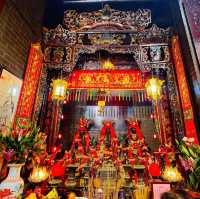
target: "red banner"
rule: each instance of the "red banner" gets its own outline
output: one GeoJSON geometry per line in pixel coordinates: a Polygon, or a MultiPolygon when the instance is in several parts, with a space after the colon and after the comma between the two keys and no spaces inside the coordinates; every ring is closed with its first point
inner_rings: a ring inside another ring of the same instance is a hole
{"type": "Polygon", "coordinates": [[[33,109],[37,91],[38,84],[40,76],[43,61],[43,57],[41,49],[39,44],[33,44],[31,47],[29,56],[28,61],[27,68],[26,66],[26,71],[20,95],[16,113],[15,119],[19,118],[23,118],[30,119],[31,121],[32,113],[33,109]]]}
{"type": "Polygon", "coordinates": [[[118,70],[84,70],[82,71],[76,71],[71,74],[68,80],[68,89],[98,89],[123,90],[144,90],[146,81],[144,79],[140,71],[136,71],[118,70]]]}
{"type": "Polygon", "coordinates": [[[195,143],[198,143],[198,138],[194,120],[194,115],[188,86],[182,58],[178,37],[173,37],[172,42],[173,59],[174,59],[175,66],[178,82],[179,89],[184,117],[185,129],[185,133],[187,137],[192,137],[195,139],[195,143]]]}

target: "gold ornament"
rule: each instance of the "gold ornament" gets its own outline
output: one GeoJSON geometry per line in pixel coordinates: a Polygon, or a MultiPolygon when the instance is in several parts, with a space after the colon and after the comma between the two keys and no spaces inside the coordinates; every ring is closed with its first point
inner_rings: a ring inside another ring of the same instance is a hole
{"type": "Polygon", "coordinates": [[[94,181],[94,187],[99,188],[100,188],[101,182],[99,178],[95,178],[94,181]]]}
{"type": "Polygon", "coordinates": [[[104,112],[105,102],[104,100],[100,100],[102,101],[98,101],[98,105],[99,109],[98,112],[100,113],[104,112]]]}
{"type": "Polygon", "coordinates": [[[152,78],[148,80],[145,86],[146,88],[147,93],[148,97],[149,97],[156,101],[157,100],[161,97],[161,88],[164,82],[165,81],[160,80],[156,78],[152,78]]]}
{"type": "Polygon", "coordinates": [[[43,181],[47,179],[49,177],[49,173],[46,167],[37,166],[35,167],[34,167],[32,172],[31,173],[29,177],[29,181],[34,183],[38,183],[43,181]]]}
{"type": "Polygon", "coordinates": [[[107,60],[103,63],[102,68],[106,70],[111,70],[115,69],[115,67],[113,63],[109,60],[107,60]]]}
{"type": "Polygon", "coordinates": [[[53,188],[44,198],[45,199],[59,199],[58,193],[56,189],[57,188],[53,188]]]}
{"type": "Polygon", "coordinates": [[[70,194],[69,192],[68,199],[75,199],[76,197],[75,193],[71,192],[70,194]]]}
{"type": "Polygon", "coordinates": [[[138,187],[134,192],[135,199],[148,199],[149,197],[150,191],[151,189],[147,186],[140,186],[142,187],[138,187]]]}
{"type": "Polygon", "coordinates": [[[183,180],[183,179],[181,175],[181,174],[176,167],[167,166],[164,170],[162,176],[163,179],[168,181],[171,182],[179,182],[183,180]]]}
{"type": "Polygon", "coordinates": [[[31,193],[24,199],[37,199],[37,197],[35,193],[31,193]]]}

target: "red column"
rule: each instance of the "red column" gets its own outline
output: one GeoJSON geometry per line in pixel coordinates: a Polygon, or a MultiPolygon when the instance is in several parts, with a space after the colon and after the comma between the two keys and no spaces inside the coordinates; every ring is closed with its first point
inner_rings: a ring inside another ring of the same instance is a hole
{"type": "Polygon", "coordinates": [[[195,143],[199,143],[198,140],[197,132],[194,119],[194,113],[192,105],[191,98],[188,85],[184,67],[183,61],[181,53],[179,41],[177,36],[172,38],[172,46],[173,58],[175,66],[176,73],[177,77],[179,90],[180,94],[182,108],[183,112],[185,128],[185,135],[188,137],[192,137],[195,139],[195,143]]]}
{"type": "Polygon", "coordinates": [[[14,125],[15,127],[16,119],[26,119],[31,120],[32,118],[32,114],[35,100],[39,81],[40,76],[43,62],[43,55],[39,43],[35,44],[32,44],[31,47],[30,51],[27,65],[24,79],[20,94],[19,100],[15,117],[15,121],[14,125]]]}
{"type": "Polygon", "coordinates": [[[1,12],[4,6],[5,2],[5,0],[0,0],[0,12],[1,12]]]}

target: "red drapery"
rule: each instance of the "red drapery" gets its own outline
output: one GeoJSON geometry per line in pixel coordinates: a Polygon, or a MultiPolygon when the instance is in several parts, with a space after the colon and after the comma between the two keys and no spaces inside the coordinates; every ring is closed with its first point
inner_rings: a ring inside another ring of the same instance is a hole
{"type": "Polygon", "coordinates": [[[191,101],[191,97],[189,92],[189,88],[187,82],[184,66],[181,53],[178,37],[177,36],[172,38],[172,48],[173,56],[175,67],[176,72],[178,81],[178,85],[180,94],[182,107],[183,111],[185,128],[185,135],[188,137],[192,137],[195,139],[195,143],[199,143],[196,129],[194,119],[194,114],[192,105],[191,101]]]}
{"type": "Polygon", "coordinates": [[[145,87],[146,80],[145,82],[144,74],[142,75],[141,71],[140,71],[114,70],[110,71],[106,70],[85,70],[81,71],[75,71],[69,76],[68,83],[68,89],[105,89],[122,90],[120,89],[129,90],[143,90],[145,87]]]}

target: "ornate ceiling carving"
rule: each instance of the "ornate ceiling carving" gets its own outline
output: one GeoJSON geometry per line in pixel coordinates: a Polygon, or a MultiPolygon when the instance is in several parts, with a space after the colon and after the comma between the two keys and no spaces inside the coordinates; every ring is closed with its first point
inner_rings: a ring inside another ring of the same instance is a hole
{"type": "Polygon", "coordinates": [[[139,67],[142,71],[148,71],[152,69],[150,68],[167,68],[170,61],[170,55],[168,46],[165,42],[161,44],[152,44],[136,45],[138,44],[125,46],[115,45],[81,45],[77,45],[73,47],[47,47],[44,52],[45,54],[45,61],[48,66],[52,68],[58,68],[62,66],[66,72],[71,72],[75,66],[78,59],[82,54],[92,54],[99,50],[105,50],[111,53],[131,54],[136,61],[139,67]]]}
{"type": "Polygon", "coordinates": [[[168,43],[172,32],[170,28],[166,29],[163,29],[153,24],[150,28],[151,20],[151,10],[139,10],[135,12],[129,11],[120,11],[111,9],[109,6],[105,6],[104,9],[97,11],[85,13],[80,13],[70,10],[65,12],[64,17],[64,26],[58,25],[55,29],[49,30],[45,30],[43,36],[44,46],[45,62],[48,67],[55,68],[63,67],[68,72],[72,71],[75,66],[78,59],[81,54],[85,53],[89,54],[94,53],[99,50],[105,50],[111,53],[120,53],[124,54],[127,53],[133,56],[141,70],[149,70],[153,67],[158,67],[165,68],[170,60],[169,54],[168,43]]]}
{"type": "Polygon", "coordinates": [[[45,45],[49,45],[70,46],[78,44],[88,45],[93,45],[104,44],[111,45],[115,44],[122,45],[129,45],[134,44],[140,42],[140,43],[159,42],[167,42],[171,34],[171,30],[170,28],[166,29],[159,28],[157,25],[153,24],[150,28],[134,32],[125,32],[127,31],[119,32],[107,32],[103,31],[95,32],[82,32],[78,33],[74,32],[71,32],[65,29],[62,25],[58,25],[55,29],[47,30],[49,31],[45,30],[43,32],[43,38],[45,45]]]}
{"type": "Polygon", "coordinates": [[[64,16],[64,24],[66,28],[67,29],[71,31],[84,31],[88,30],[97,29],[100,24],[105,24],[109,25],[110,24],[115,25],[118,30],[122,29],[131,30],[138,30],[145,29],[150,23],[151,25],[151,11],[147,9],[145,9],[139,10],[135,12],[131,11],[122,11],[111,9],[109,5],[105,5],[103,9],[98,11],[88,12],[79,13],[74,10],[69,10],[65,11],[64,16]]]}

